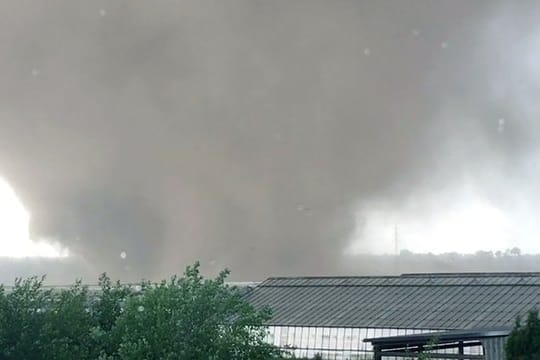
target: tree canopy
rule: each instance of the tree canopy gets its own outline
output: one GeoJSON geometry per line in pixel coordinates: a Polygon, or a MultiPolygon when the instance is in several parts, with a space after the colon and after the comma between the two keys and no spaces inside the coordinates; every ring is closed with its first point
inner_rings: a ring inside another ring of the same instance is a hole
{"type": "Polygon", "coordinates": [[[279,358],[280,354],[278,350],[264,341],[265,331],[264,322],[271,317],[268,309],[257,310],[243,299],[239,289],[229,286],[225,282],[229,272],[223,270],[215,279],[205,279],[201,276],[198,263],[186,269],[184,275],[157,283],[144,281],[136,285],[124,285],[119,282],[114,283],[104,273],[99,280],[99,291],[92,292],[79,281],[67,289],[57,290],[43,288],[43,278],[17,279],[14,287],[9,291],[0,286],[0,360],[45,359],[98,359],[103,360],[160,359],[247,359],[266,359],[279,358]]]}

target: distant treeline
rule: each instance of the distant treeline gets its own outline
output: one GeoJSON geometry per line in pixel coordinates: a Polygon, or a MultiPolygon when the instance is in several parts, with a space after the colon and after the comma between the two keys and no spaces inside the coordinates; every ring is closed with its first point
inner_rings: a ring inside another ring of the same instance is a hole
{"type": "MultiPolygon", "coordinates": [[[[315,263],[309,266],[297,266],[293,263],[288,267],[274,268],[262,271],[255,267],[252,273],[241,273],[234,277],[233,281],[260,281],[270,276],[333,275],[386,275],[416,272],[540,272],[540,255],[523,254],[518,247],[502,251],[479,251],[473,254],[461,254],[456,252],[440,254],[413,253],[407,250],[402,250],[399,255],[374,255],[370,254],[346,255],[339,259],[329,258],[328,262],[315,263]]],[[[100,271],[105,271],[109,274],[126,282],[136,282],[141,278],[148,278],[156,274],[146,274],[141,272],[135,263],[130,270],[120,271],[99,267],[99,264],[90,264],[77,257],[60,259],[32,258],[18,259],[0,258],[0,283],[12,284],[15,277],[27,278],[37,274],[47,274],[47,284],[70,284],[76,278],[82,278],[83,283],[93,284],[100,271]]]]}
{"type": "Polygon", "coordinates": [[[368,274],[378,275],[389,274],[397,274],[415,272],[540,272],[540,254],[531,255],[522,253],[518,247],[504,251],[479,251],[473,254],[461,254],[456,252],[440,254],[424,253],[416,253],[406,250],[402,250],[399,255],[380,255],[362,254],[346,257],[344,264],[344,272],[361,275],[368,274]]]}

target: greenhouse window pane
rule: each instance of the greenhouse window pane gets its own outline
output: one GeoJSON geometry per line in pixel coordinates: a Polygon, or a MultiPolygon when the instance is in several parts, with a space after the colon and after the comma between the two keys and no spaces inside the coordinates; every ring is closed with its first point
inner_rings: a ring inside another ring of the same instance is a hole
{"type": "Polygon", "coordinates": [[[322,348],[328,348],[330,343],[330,329],[328,328],[323,328],[322,337],[322,348]]]}
{"type": "Polygon", "coordinates": [[[295,344],[296,332],[297,328],[295,327],[289,327],[288,330],[288,334],[287,345],[292,346],[296,345],[295,344]]]}
{"type": "Polygon", "coordinates": [[[344,348],[345,336],[345,329],[343,328],[338,328],[337,331],[337,341],[336,348],[342,349],[344,348]]]}
{"type": "Polygon", "coordinates": [[[348,349],[352,349],[352,345],[353,341],[352,336],[352,330],[351,328],[347,328],[346,330],[345,328],[344,335],[343,348],[348,349]]]}
{"type": "Polygon", "coordinates": [[[280,340],[280,346],[283,347],[286,345],[287,345],[288,337],[288,327],[281,327],[280,340]]]}
{"type": "Polygon", "coordinates": [[[331,349],[335,349],[337,346],[337,328],[331,328],[330,331],[330,341],[329,346],[331,349]]]}
{"type": "Polygon", "coordinates": [[[315,348],[317,347],[316,334],[316,328],[312,327],[310,329],[309,327],[309,332],[308,343],[307,347],[310,348],[315,348]]]}

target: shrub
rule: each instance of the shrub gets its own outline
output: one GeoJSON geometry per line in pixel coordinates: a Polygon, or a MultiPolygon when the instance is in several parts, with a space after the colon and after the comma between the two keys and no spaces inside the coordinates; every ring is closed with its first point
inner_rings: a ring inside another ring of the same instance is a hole
{"type": "Polygon", "coordinates": [[[514,360],[527,360],[540,359],[540,322],[537,309],[529,311],[525,325],[521,325],[521,318],[517,318],[513,329],[507,341],[505,348],[506,358],[514,360]]]}

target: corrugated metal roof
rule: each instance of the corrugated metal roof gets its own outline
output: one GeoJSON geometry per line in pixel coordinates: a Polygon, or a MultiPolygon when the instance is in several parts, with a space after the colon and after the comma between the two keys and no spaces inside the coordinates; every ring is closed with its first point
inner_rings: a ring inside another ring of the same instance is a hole
{"type": "Polygon", "coordinates": [[[270,278],[258,285],[246,294],[248,301],[258,307],[269,306],[274,313],[269,325],[296,326],[322,326],[437,329],[467,329],[512,326],[518,313],[522,315],[531,309],[540,307],[540,273],[463,273],[458,274],[406,274],[399,276],[367,277],[318,277],[270,278]]]}

